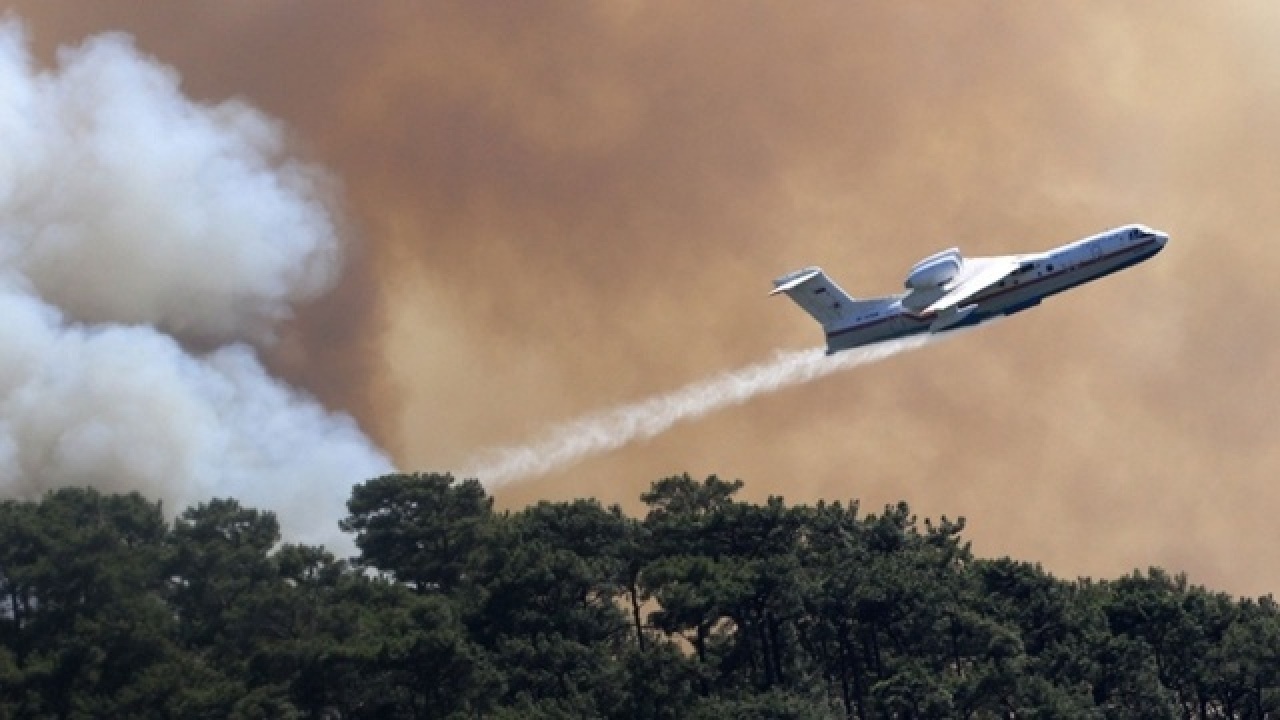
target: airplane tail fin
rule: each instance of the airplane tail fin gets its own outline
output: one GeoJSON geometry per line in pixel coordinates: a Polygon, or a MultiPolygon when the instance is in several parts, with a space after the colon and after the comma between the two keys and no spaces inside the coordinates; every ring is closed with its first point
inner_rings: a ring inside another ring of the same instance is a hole
{"type": "Polygon", "coordinates": [[[825,328],[830,328],[840,325],[841,321],[850,316],[858,302],[827,277],[820,267],[808,267],[785,275],[773,281],[775,288],[769,295],[785,293],[825,328]]]}

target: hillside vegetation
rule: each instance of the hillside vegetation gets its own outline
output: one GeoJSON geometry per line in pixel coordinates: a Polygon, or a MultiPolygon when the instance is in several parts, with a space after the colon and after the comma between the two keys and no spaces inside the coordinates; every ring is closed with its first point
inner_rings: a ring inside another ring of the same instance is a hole
{"type": "Polygon", "coordinates": [[[904,503],[864,514],[855,503],[788,507],[780,497],[758,505],[734,499],[741,483],[681,476],[658,480],[643,497],[648,513],[638,520],[588,499],[497,513],[479,483],[427,474],[378,477],[354,488],[342,529],[354,533],[359,555],[348,564],[321,548],[282,544],[275,516],[223,498],[200,504],[167,523],[158,502],[70,487],[33,502],[0,503],[0,718],[1265,718],[1280,713],[1280,613],[1271,598],[1239,599],[1200,588],[1156,568],[1107,581],[1063,581],[1024,561],[974,558],[956,520],[918,521],[904,503]]]}

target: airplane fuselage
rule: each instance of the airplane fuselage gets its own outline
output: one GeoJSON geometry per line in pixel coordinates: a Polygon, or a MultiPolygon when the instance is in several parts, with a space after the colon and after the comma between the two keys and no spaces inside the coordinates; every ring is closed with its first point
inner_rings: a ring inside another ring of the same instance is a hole
{"type": "Polygon", "coordinates": [[[1168,236],[1140,225],[1129,225],[1096,235],[1041,253],[1019,256],[1020,266],[1007,277],[977,293],[962,306],[947,313],[921,311],[932,297],[917,302],[918,290],[872,301],[858,301],[859,312],[836,326],[826,328],[827,352],[832,353],[890,339],[928,332],[943,332],[974,325],[999,316],[1010,315],[1038,305],[1043,299],[1142,262],[1160,252],[1166,244],[1168,236]]]}

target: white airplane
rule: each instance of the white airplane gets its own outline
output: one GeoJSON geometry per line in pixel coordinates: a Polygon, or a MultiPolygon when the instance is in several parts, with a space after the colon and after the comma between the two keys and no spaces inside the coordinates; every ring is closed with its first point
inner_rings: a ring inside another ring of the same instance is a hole
{"type": "Polygon", "coordinates": [[[785,293],[821,324],[826,334],[828,354],[890,339],[927,332],[937,333],[974,325],[998,316],[1010,315],[1038,305],[1044,298],[1137,264],[1162,251],[1169,236],[1142,225],[1127,225],[1038,254],[964,258],[956,247],[924,258],[911,269],[905,281],[906,293],[870,299],[854,299],[828,278],[819,267],[808,267],[775,279],[772,294],[785,293]]]}

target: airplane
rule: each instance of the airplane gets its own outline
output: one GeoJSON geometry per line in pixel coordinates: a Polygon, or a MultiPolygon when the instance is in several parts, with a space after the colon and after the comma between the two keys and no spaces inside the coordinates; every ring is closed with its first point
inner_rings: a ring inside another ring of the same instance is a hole
{"type": "Polygon", "coordinates": [[[857,300],[843,291],[818,267],[808,267],[776,278],[771,295],[785,293],[824,327],[828,355],[881,341],[924,333],[940,333],[973,326],[995,317],[1011,315],[1039,305],[1043,299],[1145,261],[1160,252],[1168,241],[1168,235],[1141,224],[1132,223],[1040,253],[1004,256],[964,258],[957,247],[928,256],[913,266],[906,277],[904,294],[857,300]]]}

